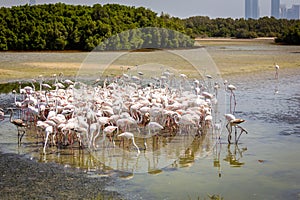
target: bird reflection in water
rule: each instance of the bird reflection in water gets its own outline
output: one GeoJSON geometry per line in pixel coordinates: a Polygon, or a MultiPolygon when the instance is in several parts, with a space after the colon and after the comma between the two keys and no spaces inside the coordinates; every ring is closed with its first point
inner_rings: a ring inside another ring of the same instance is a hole
{"type": "Polygon", "coordinates": [[[214,167],[218,168],[218,176],[221,177],[221,169],[220,158],[221,148],[221,144],[220,140],[219,140],[216,145],[213,152],[214,157],[213,164],[214,167]]]}
{"type": "MultiPolygon", "coordinates": [[[[227,154],[223,160],[229,163],[231,167],[241,167],[246,164],[245,163],[240,161],[240,160],[243,156],[243,154],[246,150],[247,152],[247,147],[239,148],[240,147],[236,144],[228,144],[227,147],[227,154]]],[[[222,143],[220,142],[218,142],[215,147],[214,149],[214,153],[213,166],[218,169],[218,175],[221,179],[222,174],[221,167],[221,160],[220,160],[222,149],[222,143]]]]}
{"type": "Polygon", "coordinates": [[[280,69],[279,64],[278,66],[275,62],[274,66],[275,70],[275,81],[276,81],[275,85],[274,94],[278,94],[279,92],[278,86],[279,84],[279,67],[280,69]]]}
{"type": "Polygon", "coordinates": [[[227,154],[225,158],[223,160],[228,162],[232,167],[240,167],[244,165],[245,163],[240,161],[240,159],[244,156],[242,155],[247,149],[247,147],[240,149],[237,144],[231,145],[232,144],[228,144],[227,147],[227,154]],[[234,147],[233,150],[233,152],[231,148],[232,146],[234,147]]]}
{"type": "Polygon", "coordinates": [[[193,141],[190,146],[186,149],[184,154],[183,155],[179,157],[179,167],[190,167],[194,164],[196,159],[201,157],[211,150],[210,148],[211,138],[206,135],[207,134],[203,134],[200,136],[195,137],[193,141]]]}

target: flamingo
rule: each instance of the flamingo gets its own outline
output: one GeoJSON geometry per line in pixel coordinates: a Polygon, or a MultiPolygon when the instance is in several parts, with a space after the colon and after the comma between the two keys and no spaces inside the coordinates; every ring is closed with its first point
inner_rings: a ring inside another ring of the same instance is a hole
{"type": "Polygon", "coordinates": [[[156,122],[152,122],[154,121],[150,122],[145,126],[148,128],[148,135],[145,136],[144,140],[144,144],[145,150],[147,149],[147,145],[146,141],[147,137],[151,137],[152,136],[151,134],[151,130],[153,131],[157,131],[157,130],[159,131],[163,129],[164,129],[164,127],[158,123],[156,122]]]}
{"type": "Polygon", "coordinates": [[[95,141],[99,134],[101,129],[100,128],[100,124],[98,123],[92,123],[89,128],[89,133],[90,137],[86,139],[88,140],[86,141],[89,141],[89,143],[88,147],[91,148],[92,144],[93,144],[94,149],[96,145],[95,146],[95,141]],[[96,135],[93,134],[97,133],[96,134],[96,135]]]}
{"type": "Polygon", "coordinates": [[[229,145],[231,143],[231,139],[232,127],[235,127],[235,143],[237,144],[240,137],[243,132],[248,133],[244,128],[239,125],[240,124],[246,121],[244,119],[236,118],[234,115],[230,114],[225,114],[225,117],[228,122],[226,126],[227,129],[229,134],[228,135],[228,141],[229,145]],[[237,133],[237,128],[240,128],[241,132],[238,138],[236,137],[237,133]]]}
{"type": "Polygon", "coordinates": [[[68,79],[66,79],[65,81],[64,79],[64,83],[68,84],[69,85],[73,85],[74,83],[74,82],[68,79]]]}
{"type": "Polygon", "coordinates": [[[105,136],[108,135],[113,138],[111,139],[113,143],[114,147],[115,146],[115,142],[114,141],[113,136],[111,136],[114,131],[117,130],[117,134],[118,134],[118,130],[119,130],[117,126],[108,126],[104,128],[103,133],[105,136]]]}
{"type": "Polygon", "coordinates": [[[47,126],[48,128],[49,124],[48,124],[43,121],[39,121],[41,120],[37,121],[36,127],[37,129],[37,138],[39,135],[40,131],[44,131],[47,126]]]}
{"type": "Polygon", "coordinates": [[[211,75],[207,74],[206,77],[208,81],[208,85],[207,85],[210,90],[211,87],[211,81],[210,81],[213,77],[211,75]]]}
{"type": "Polygon", "coordinates": [[[131,125],[135,125],[137,124],[135,120],[130,116],[126,118],[124,118],[118,119],[116,123],[119,129],[125,130],[131,125]]]}
{"type": "Polygon", "coordinates": [[[236,112],[235,111],[236,104],[236,100],[234,92],[235,89],[236,91],[236,87],[234,85],[230,84],[226,86],[228,87],[227,88],[230,92],[231,93],[230,97],[230,112],[232,113],[236,112]],[[233,97],[234,107],[233,112],[231,112],[232,111],[231,107],[232,103],[231,104],[232,100],[232,96],[233,97]]]}
{"type": "Polygon", "coordinates": [[[40,113],[39,108],[34,107],[36,106],[31,106],[29,103],[28,108],[29,113],[33,116],[33,123],[36,124],[37,120],[40,116],[40,113]]]}
{"type": "Polygon", "coordinates": [[[219,86],[218,82],[215,82],[214,87],[214,91],[216,99],[218,95],[218,89],[220,88],[220,84],[219,86]]]}
{"type": "MultiPolygon", "coordinates": [[[[112,133],[117,129],[118,132],[118,127],[116,126],[108,126],[103,129],[102,138],[98,143],[102,143],[104,142],[107,135],[110,135],[110,137],[112,133]]],[[[97,134],[94,138],[93,142],[94,148],[96,148],[95,141],[98,136],[100,132],[99,130],[97,134]]],[[[113,139],[112,140],[114,147],[115,145],[115,143],[113,139]]]]}
{"type": "Polygon", "coordinates": [[[279,64],[278,66],[275,62],[275,67],[274,65],[275,69],[275,79],[278,80],[278,76],[279,77],[278,75],[280,74],[278,74],[280,66],[279,68],[279,64]]]}
{"type": "Polygon", "coordinates": [[[4,118],[4,111],[1,107],[0,109],[0,120],[3,120],[4,118]]]}
{"type": "MultiPolygon", "coordinates": [[[[128,75],[124,74],[109,84],[110,80],[108,77],[104,80],[103,87],[97,86],[91,86],[78,82],[74,83],[69,80],[58,80],[55,74],[55,83],[51,86],[55,90],[45,92],[45,98],[40,100],[39,104],[29,103],[35,97],[41,97],[44,91],[36,92],[32,91],[27,93],[27,103],[33,105],[30,109],[37,111],[42,111],[47,110],[43,119],[47,125],[43,130],[47,130],[45,144],[47,144],[49,135],[54,132],[55,134],[60,132],[64,135],[73,136],[74,131],[81,142],[81,138],[87,138],[87,146],[95,148],[98,142],[104,142],[107,136],[113,136],[117,129],[117,137],[125,137],[132,141],[139,154],[140,150],[135,142],[133,133],[128,132],[130,127],[135,128],[139,131],[144,128],[145,138],[153,135],[166,127],[175,131],[185,130],[186,134],[193,129],[199,129],[204,122],[210,123],[212,120],[211,109],[213,99],[217,96],[216,92],[209,91],[197,80],[194,81],[195,87],[195,92],[190,90],[191,83],[188,80],[188,76],[184,74],[180,74],[178,78],[180,82],[180,89],[172,88],[172,82],[175,76],[167,70],[162,73],[161,80],[161,88],[157,83],[141,87],[141,82],[144,75],[137,70],[137,76],[128,75]],[[76,84],[76,87],[69,88],[71,84],[76,84]],[[102,129],[102,139],[97,138],[101,133],[102,129]],[[189,88],[189,91],[183,91],[184,88],[189,88]],[[118,135],[120,129],[122,134],[118,135]],[[73,106],[69,105],[73,102],[73,106]]],[[[52,88],[46,87],[41,80],[39,88],[47,90],[52,88]]],[[[146,141],[144,141],[145,150],[147,147],[146,141]]],[[[236,127],[239,128],[237,123],[236,127]]]]}
{"type": "Polygon", "coordinates": [[[130,132],[124,132],[119,135],[117,136],[120,137],[124,137],[128,139],[129,141],[131,138],[132,142],[132,143],[136,148],[139,156],[140,152],[139,148],[136,144],[134,138],[134,134],[130,132]]]}
{"type": "Polygon", "coordinates": [[[14,95],[14,102],[16,107],[20,108],[24,105],[22,104],[24,103],[17,101],[16,94],[16,90],[13,90],[12,92],[14,95]]]}
{"type": "Polygon", "coordinates": [[[22,119],[13,119],[13,113],[14,115],[13,109],[9,109],[11,113],[10,116],[10,122],[16,126],[18,131],[18,145],[22,144],[21,143],[22,138],[24,135],[26,131],[27,125],[22,119]],[[19,134],[22,133],[21,135],[19,134]]]}
{"type": "Polygon", "coordinates": [[[53,127],[49,125],[49,127],[48,125],[45,129],[45,140],[43,149],[43,153],[46,154],[46,148],[48,139],[50,134],[53,134],[53,127]]]}
{"type": "Polygon", "coordinates": [[[49,89],[53,88],[49,85],[50,84],[44,83],[40,85],[45,88],[49,89]]]}
{"type": "Polygon", "coordinates": [[[25,89],[21,88],[21,86],[22,82],[18,82],[19,84],[19,93],[22,94],[22,99],[24,100],[25,95],[26,93],[25,89]]]}

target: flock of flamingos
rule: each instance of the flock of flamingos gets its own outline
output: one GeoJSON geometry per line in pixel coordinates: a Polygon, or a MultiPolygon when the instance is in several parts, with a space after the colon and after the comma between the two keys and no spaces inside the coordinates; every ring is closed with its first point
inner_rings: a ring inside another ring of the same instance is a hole
{"type": "MultiPolygon", "coordinates": [[[[77,144],[81,147],[86,147],[91,150],[95,150],[107,144],[115,145],[115,140],[123,142],[127,140],[132,141],[127,145],[135,149],[139,154],[141,150],[147,150],[147,138],[179,134],[192,134],[200,136],[212,127],[220,129],[221,123],[213,123],[213,117],[212,113],[217,101],[218,90],[224,89],[230,97],[230,113],[224,115],[228,132],[228,142],[231,143],[231,132],[235,129],[235,142],[237,143],[240,136],[243,132],[248,132],[239,125],[246,120],[235,118],[234,113],[236,103],[234,93],[236,87],[226,82],[222,83],[208,84],[204,81],[196,80],[189,80],[185,74],[180,74],[176,77],[178,81],[176,87],[169,84],[168,79],[170,72],[164,71],[158,80],[142,80],[143,72],[138,72],[139,76],[132,76],[124,73],[117,77],[94,81],[89,84],[78,81],[73,81],[54,75],[55,78],[47,81],[41,76],[37,80],[39,87],[35,88],[35,85],[17,88],[19,91],[14,90],[14,105],[7,109],[10,113],[10,122],[16,126],[18,131],[18,144],[21,144],[22,137],[28,129],[36,130],[37,138],[43,138],[43,153],[46,154],[48,145],[62,146],[77,144]],[[136,146],[135,137],[143,137],[144,145],[136,146]],[[237,139],[237,130],[241,131],[237,139]]],[[[206,75],[207,81],[212,77],[206,75]]],[[[3,108],[0,114],[4,116],[3,108]]]]}

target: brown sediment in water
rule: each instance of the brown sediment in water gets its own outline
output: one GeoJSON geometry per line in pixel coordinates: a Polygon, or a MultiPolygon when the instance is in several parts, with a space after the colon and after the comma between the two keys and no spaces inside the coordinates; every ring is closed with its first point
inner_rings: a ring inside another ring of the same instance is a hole
{"type": "Polygon", "coordinates": [[[13,154],[7,154],[0,152],[0,172],[1,176],[0,183],[0,187],[1,199],[110,199],[120,199],[120,195],[115,192],[105,190],[105,187],[113,184],[113,178],[109,177],[99,177],[95,178],[88,177],[83,171],[70,168],[66,168],[60,165],[53,163],[39,163],[21,155],[13,154]]]}

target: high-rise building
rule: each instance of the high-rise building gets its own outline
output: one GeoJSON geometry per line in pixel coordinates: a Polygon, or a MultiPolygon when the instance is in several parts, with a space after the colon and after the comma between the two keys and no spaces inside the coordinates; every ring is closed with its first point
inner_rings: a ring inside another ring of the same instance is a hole
{"type": "Polygon", "coordinates": [[[287,12],[287,19],[300,19],[300,5],[292,5],[292,8],[288,9],[287,12]]]}
{"type": "Polygon", "coordinates": [[[285,19],[287,18],[287,9],[285,4],[281,4],[280,7],[280,18],[285,19]]]}
{"type": "Polygon", "coordinates": [[[271,0],[271,16],[277,18],[277,20],[280,16],[280,0],[271,0]]]}
{"type": "Polygon", "coordinates": [[[259,18],[259,9],[258,0],[245,0],[245,19],[250,19],[248,18],[257,19],[259,18]]]}

